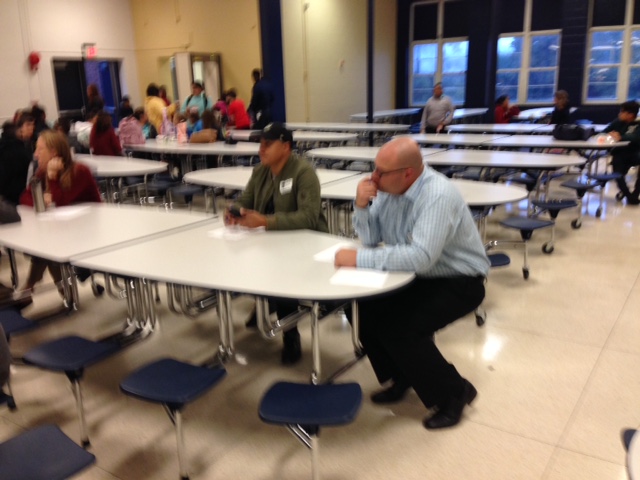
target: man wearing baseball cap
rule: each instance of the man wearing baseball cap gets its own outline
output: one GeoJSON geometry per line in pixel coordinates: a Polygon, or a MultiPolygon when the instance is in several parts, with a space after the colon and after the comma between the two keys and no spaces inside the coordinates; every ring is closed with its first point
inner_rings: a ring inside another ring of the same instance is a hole
{"type": "MultiPolygon", "coordinates": [[[[233,225],[239,225],[250,228],[264,227],[268,230],[288,230],[307,229],[328,233],[328,224],[321,207],[320,186],[317,175],[309,162],[292,152],[293,134],[283,123],[274,122],[269,124],[262,130],[259,150],[260,164],[256,166],[244,191],[236,201],[240,209],[240,217],[233,216],[228,209],[225,213],[225,223],[233,225]]],[[[295,364],[301,357],[300,337],[296,326],[284,333],[284,347],[282,353],[282,364],[295,364]]],[[[279,319],[297,310],[297,303],[278,301],[275,306],[279,319]]]]}

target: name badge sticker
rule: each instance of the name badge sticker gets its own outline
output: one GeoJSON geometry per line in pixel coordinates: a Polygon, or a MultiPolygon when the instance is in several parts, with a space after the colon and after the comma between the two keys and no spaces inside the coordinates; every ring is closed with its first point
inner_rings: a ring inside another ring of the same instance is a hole
{"type": "Polygon", "coordinates": [[[291,193],[293,184],[293,180],[294,179],[290,178],[280,182],[280,194],[284,194],[291,193]]]}

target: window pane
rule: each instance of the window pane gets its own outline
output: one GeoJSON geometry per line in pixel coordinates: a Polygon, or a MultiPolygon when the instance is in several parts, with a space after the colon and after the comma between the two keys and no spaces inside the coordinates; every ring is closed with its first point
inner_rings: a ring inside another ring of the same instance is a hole
{"type": "Polygon", "coordinates": [[[513,68],[521,68],[522,48],[522,37],[503,37],[498,39],[497,54],[498,55],[497,66],[498,70],[513,68]]]}
{"type": "Polygon", "coordinates": [[[592,32],[592,41],[590,62],[592,65],[605,64],[620,64],[623,34],[622,31],[605,31],[603,32],[592,32]]]}
{"type": "Polygon", "coordinates": [[[640,31],[636,30],[632,32],[631,47],[631,62],[634,64],[640,64],[640,31]]]}
{"type": "Polygon", "coordinates": [[[629,99],[633,99],[640,100],[640,68],[632,68],[630,72],[629,86],[629,90],[627,98],[629,99]]]}
{"type": "Polygon", "coordinates": [[[461,42],[451,42],[443,44],[443,73],[466,72],[467,68],[468,48],[468,41],[461,42]]]}
{"type": "Polygon", "coordinates": [[[534,68],[541,67],[556,67],[560,42],[560,35],[539,35],[532,37],[531,52],[531,60],[530,67],[534,68]]]}
{"type": "Polygon", "coordinates": [[[459,105],[464,104],[465,100],[466,86],[466,71],[461,73],[444,73],[442,81],[443,85],[443,89],[447,95],[451,97],[454,104],[458,104],[459,105]]]}
{"type": "Polygon", "coordinates": [[[589,68],[589,83],[587,97],[590,100],[608,100],[617,98],[616,92],[617,88],[618,72],[618,68],[589,68]]]}
{"type": "Polygon", "coordinates": [[[553,96],[556,89],[555,86],[555,70],[546,70],[544,71],[532,71],[529,75],[529,82],[527,96],[527,101],[532,102],[549,102],[553,101],[553,96]]]}
{"type": "Polygon", "coordinates": [[[496,98],[501,95],[507,95],[515,101],[518,97],[518,90],[519,74],[518,70],[513,72],[498,72],[496,78],[496,98]]]}
{"type": "Polygon", "coordinates": [[[420,45],[415,45],[413,53],[413,74],[432,74],[436,72],[437,68],[438,49],[437,44],[424,44],[420,45]]]}
{"type": "Polygon", "coordinates": [[[433,87],[435,84],[435,75],[413,75],[412,105],[425,104],[429,97],[432,95],[433,87]]]}

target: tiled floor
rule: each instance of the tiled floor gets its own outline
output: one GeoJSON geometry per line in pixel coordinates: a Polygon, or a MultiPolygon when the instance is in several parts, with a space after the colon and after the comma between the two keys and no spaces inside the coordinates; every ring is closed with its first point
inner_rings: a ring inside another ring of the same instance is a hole
{"type": "MultiPolygon", "coordinates": [[[[379,387],[365,359],[342,378],[359,382],[366,395],[360,414],[353,425],[322,431],[320,456],[324,480],[416,479],[546,479],[626,479],[620,429],[640,426],[640,280],[640,209],[616,203],[610,190],[603,218],[593,217],[597,202],[595,195],[580,230],[569,227],[575,211],[563,211],[558,218],[556,250],[549,256],[539,250],[548,232],[536,232],[530,246],[530,280],[521,278],[521,252],[511,251],[512,265],[491,271],[484,306],[488,313],[487,325],[479,329],[470,315],[437,334],[436,341],[446,356],[477,388],[480,394],[458,427],[438,432],[425,431],[420,422],[427,413],[415,395],[390,408],[373,405],[367,396],[379,387]]],[[[220,385],[185,409],[186,439],[192,479],[271,479],[290,480],[310,477],[310,454],[283,429],[261,423],[257,415],[258,398],[275,379],[307,380],[311,362],[308,321],[301,324],[305,354],[302,362],[292,369],[279,366],[280,341],[268,342],[243,326],[253,306],[251,299],[239,297],[234,304],[238,348],[248,364],[228,363],[228,376],[220,385]]],[[[178,471],[173,428],[161,407],[122,396],[117,382],[138,366],[167,354],[198,362],[213,354],[217,341],[217,323],[213,311],[193,320],[170,313],[163,299],[159,330],[150,338],[87,370],[84,382],[86,411],[96,465],[77,478],[88,480],[176,479],[178,471]]],[[[19,407],[17,411],[0,410],[0,441],[34,425],[55,422],[76,441],[79,435],[73,397],[64,376],[18,366],[13,369],[13,388],[19,407]]],[[[81,286],[82,304],[80,311],[11,341],[15,355],[42,341],[75,331],[94,338],[118,329],[125,312],[125,303],[108,298],[94,298],[87,286],[81,286]]],[[[350,330],[337,316],[321,322],[324,372],[328,372],[350,358],[350,330]]],[[[488,237],[517,238],[517,233],[503,230],[496,221],[508,212],[502,207],[489,220],[488,237]]],[[[36,294],[34,307],[24,313],[34,313],[58,302],[55,291],[36,294]]],[[[3,256],[0,278],[8,283],[8,266],[3,256]]]]}

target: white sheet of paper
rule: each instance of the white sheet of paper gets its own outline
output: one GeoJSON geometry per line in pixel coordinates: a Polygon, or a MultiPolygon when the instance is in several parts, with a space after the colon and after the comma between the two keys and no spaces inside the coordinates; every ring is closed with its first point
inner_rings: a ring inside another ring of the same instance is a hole
{"type": "Polygon", "coordinates": [[[83,206],[69,206],[54,208],[45,212],[38,214],[38,219],[49,220],[68,220],[82,216],[89,213],[91,207],[85,205],[83,206]]]}
{"type": "Polygon", "coordinates": [[[319,252],[312,257],[316,261],[328,263],[334,263],[335,255],[338,250],[344,248],[355,248],[354,244],[346,242],[343,242],[319,252]]]}
{"type": "Polygon", "coordinates": [[[255,234],[264,232],[266,231],[264,227],[261,227],[252,229],[238,226],[227,226],[215,229],[207,232],[208,236],[221,239],[234,241],[242,239],[255,234]]]}
{"type": "Polygon", "coordinates": [[[370,287],[382,287],[388,277],[388,273],[375,270],[342,267],[330,278],[330,284],[335,285],[357,286],[370,287]]]}

